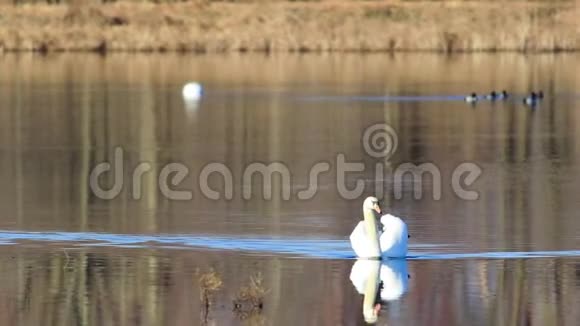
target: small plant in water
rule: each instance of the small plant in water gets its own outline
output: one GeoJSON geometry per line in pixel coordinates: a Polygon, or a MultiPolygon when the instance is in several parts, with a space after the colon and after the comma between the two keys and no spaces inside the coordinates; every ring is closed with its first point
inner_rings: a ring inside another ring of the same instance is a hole
{"type": "Polygon", "coordinates": [[[223,282],[219,274],[212,269],[208,272],[201,274],[201,275],[197,272],[200,290],[200,297],[202,308],[202,320],[203,324],[207,324],[208,320],[209,312],[213,299],[213,294],[221,288],[223,284],[223,282]]]}
{"type": "Polygon", "coordinates": [[[242,286],[233,301],[234,311],[239,318],[243,320],[254,317],[260,314],[264,305],[264,298],[268,291],[263,284],[263,276],[259,273],[250,277],[250,283],[246,286],[242,286]]]}

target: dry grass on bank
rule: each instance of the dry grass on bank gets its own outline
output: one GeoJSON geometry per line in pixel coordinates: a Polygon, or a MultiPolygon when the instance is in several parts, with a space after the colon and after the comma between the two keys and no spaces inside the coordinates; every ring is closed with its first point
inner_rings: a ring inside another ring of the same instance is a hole
{"type": "Polygon", "coordinates": [[[92,5],[29,5],[0,7],[0,51],[28,50],[41,51],[186,51],[209,52],[248,51],[502,51],[568,51],[580,49],[579,10],[573,1],[539,2],[515,1],[474,2],[462,1],[445,2],[392,1],[253,2],[234,3],[224,2],[186,2],[161,4],[126,2],[92,5]]]}

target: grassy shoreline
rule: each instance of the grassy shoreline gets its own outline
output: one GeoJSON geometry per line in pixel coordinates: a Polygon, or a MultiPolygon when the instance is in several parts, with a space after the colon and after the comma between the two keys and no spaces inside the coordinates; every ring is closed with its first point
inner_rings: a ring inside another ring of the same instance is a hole
{"type": "Polygon", "coordinates": [[[156,4],[150,3],[120,2],[107,4],[74,3],[69,5],[0,5],[0,51],[99,51],[176,51],[209,53],[230,52],[380,52],[413,51],[466,52],[493,51],[548,52],[580,51],[580,11],[574,1],[537,2],[517,1],[474,2],[469,1],[342,1],[308,2],[189,2],[156,4]]]}

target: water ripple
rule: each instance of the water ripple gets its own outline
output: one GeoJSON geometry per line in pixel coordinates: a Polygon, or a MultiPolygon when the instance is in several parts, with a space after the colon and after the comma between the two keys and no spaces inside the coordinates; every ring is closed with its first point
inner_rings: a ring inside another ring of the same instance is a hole
{"type": "MultiPolygon", "coordinates": [[[[141,248],[186,249],[202,248],[206,249],[295,255],[307,257],[327,259],[350,259],[355,258],[354,254],[347,239],[314,239],[262,237],[258,238],[226,236],[166,234],[158,235],[134,234],[120,234],[89,232],[36,232],[14,231],[0,231],[0,245],[18,245],[24,242],[28,244],[32,242],[60,244],[67,244],[74,247],[98,247],[141,248]]],[[[451,244],[410,244],[409,260],[438,260],[461,259],[512,259],[558,257],[580,257],[580,250],[556,251],[509,252],[500,251],[492,252],[467,253],[446,252],[451,247],[454,251],[458,248],[451,244]]]]}

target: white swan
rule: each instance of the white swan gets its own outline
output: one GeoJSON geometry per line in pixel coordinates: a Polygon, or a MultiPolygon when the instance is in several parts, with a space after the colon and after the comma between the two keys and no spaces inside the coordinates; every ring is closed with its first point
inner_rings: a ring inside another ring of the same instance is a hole
{"type": "Polygon", "coordinates": [[[406,224],[399,218],[390,214],[383,215],[380,219],[382,226],[382,231],[378,229],[377,215],[381,214],[381,210],[378,204],[378,199],[374,197],[369,197],[364,200],[363,210],[364,221],[359,222],[353,231],[350,236],[351,245],[357,256],[361,258],[378,258],[382,257],[397,258],[406,257],[408,246],[408,232],[406,224]]]}

